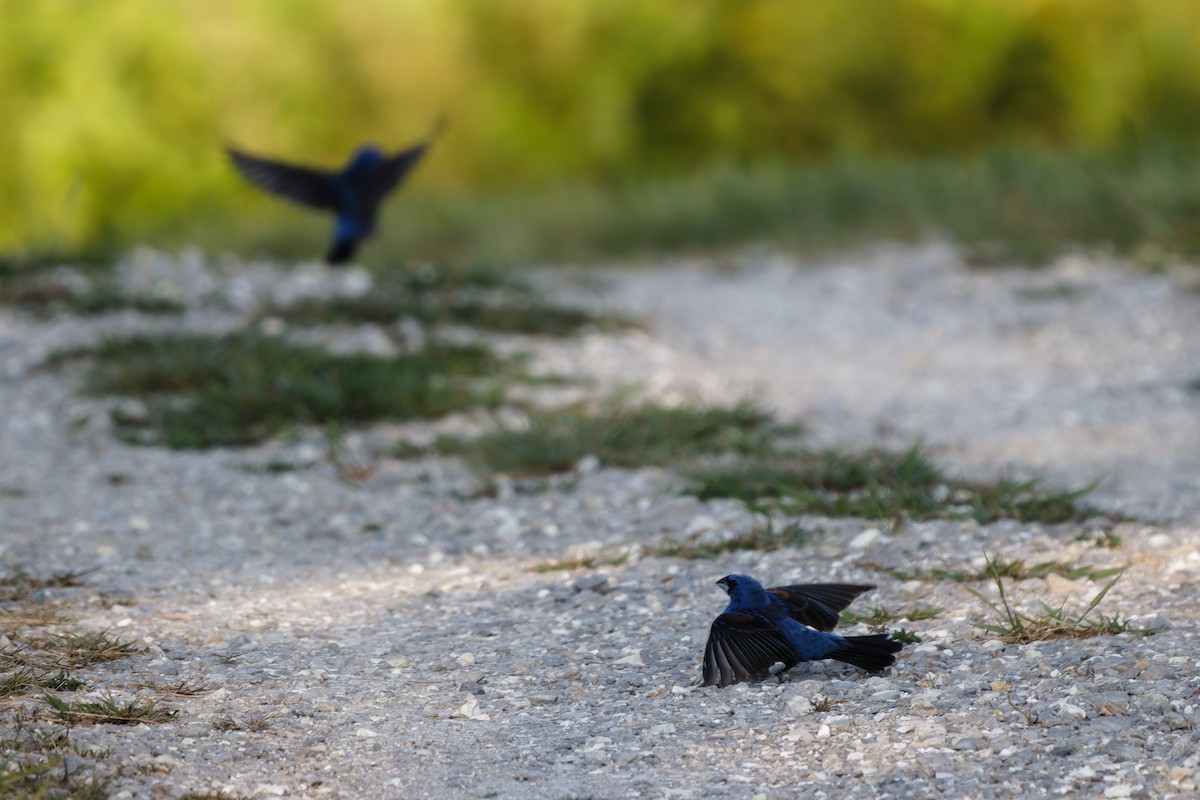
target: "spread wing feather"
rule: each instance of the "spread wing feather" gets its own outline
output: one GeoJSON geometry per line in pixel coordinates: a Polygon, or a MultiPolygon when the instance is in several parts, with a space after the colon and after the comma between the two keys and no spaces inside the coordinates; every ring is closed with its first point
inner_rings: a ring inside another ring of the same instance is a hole
{"type": "Polygon", "coordinates": [[[775,663],[793,664],[797,660],[794,650],[777,628],[753,614],[723,613],[714,620],[705,650],[703,680],[703,686],[716,685],[722,687],[736,683],[757,681],[767,676],[775,663]]]}
{"type": "Polygon", "coordinates": [[[246,180],[258,188],[276,196],[316,209],[335,212],[340,210],[331,172],[261,158],[229,147],[228,152],[235,167],[246,180]]]}
{"type": "Polygon", "coordinates": [[[832,631],[838,622],[840,613],[859,595],[876,588],[872,585],[859,585],[828,583],[819,584],[798,584],[768,589],[783,601],[791,617],[801,623],[822,631],[832,631]]]}
{"type": "Polygon", "coordinates": [[[430,142],[423,142],[398,153],[384,161],[375,171],[369,191],[368,203],[377,203],[381,201],[392,191],[397,187],[404,178],[420,161],[424,157],[430,142]]]}

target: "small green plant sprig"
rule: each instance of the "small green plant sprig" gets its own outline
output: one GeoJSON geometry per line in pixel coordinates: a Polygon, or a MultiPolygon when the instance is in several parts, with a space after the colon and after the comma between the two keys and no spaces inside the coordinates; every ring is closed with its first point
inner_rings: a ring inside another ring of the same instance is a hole
{"type": "Polygon", "coordinates": [[[999,621],[995,623],[981,623],[976,626],[1008,643],[1020,644],[1064,638],[1071,639],[1132,632],[1148,635],[1154,631],[1131,628],[1129,621],[1118,614],[1092,613],[1123,574],[1123,570],[1104,585],[1083,610],[1076,614],[1068,613],[1064,603],[1054,607],[1042,602],[1042,612],[1037,615],[1026,614],[1015,609],[1008,599],[999,565],[984,552],[986,566],[997,588],[999,600],[995,602],[987,598],[978,590],[970,586],[964,586],[965,590],[986,605],[999,621]]]}

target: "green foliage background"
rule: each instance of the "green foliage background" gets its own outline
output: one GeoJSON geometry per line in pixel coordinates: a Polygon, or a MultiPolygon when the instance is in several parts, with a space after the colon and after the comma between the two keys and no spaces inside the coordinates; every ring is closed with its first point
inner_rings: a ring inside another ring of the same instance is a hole
{"type": "Polygon", "coordinates": [[[264,202],[238,183],[220,153],[224,141],[298,161],[337,164],[364,138],[396,147],[420,137],[441,113],[452,123],[416,180],[427,186],[462,192],[560,181],[607,182],[634,180],[719,164],[899,153],[970,153],[1001,145],[1037,143],[1087,152],[1200,137],[1200,0],[827,0],[195,0],[0,0],[0,250],[92,247],[188,226],[190,220],[234,218],[264,202]]]}

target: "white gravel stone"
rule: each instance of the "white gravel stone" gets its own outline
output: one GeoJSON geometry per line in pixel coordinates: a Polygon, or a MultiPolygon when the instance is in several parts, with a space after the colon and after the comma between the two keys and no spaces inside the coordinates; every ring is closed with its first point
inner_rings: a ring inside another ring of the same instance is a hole
{"type": "Polygon", "coordinates": [[[866,549],[876,544],[883,538],[880,530],[876,528],[868,528],[851,540],[848,545],[850,550],[861,550],[866,549]]]}

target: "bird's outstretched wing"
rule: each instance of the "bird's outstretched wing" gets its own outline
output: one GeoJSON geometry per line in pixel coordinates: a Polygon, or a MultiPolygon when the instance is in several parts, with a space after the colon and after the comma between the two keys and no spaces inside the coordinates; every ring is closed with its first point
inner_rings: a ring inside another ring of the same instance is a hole
{"type": "Polygon", "coordinates": [[[232,162],[244,178],[259,189],[299,204],[320,210],[339,212],[339,205],[333,182],[333,172],[269,160],[240,151],[232,147],[226,147],[232,162]]]}
{"type": "Polygon", "coordinates": [[[775,663],[791,664],[797,659],[794,650],[777,628],[756,615],[729,612],[719,615],[713,622],[704,655],[703,686],[715,685],[723,687],[736,683],[757,681],[767,676],[775,663]]]}
{"type": "Polygon", "coordinates": [[[791,617],[801,623],[822,631],[831,631],[839,621],[839,612],[846,608],[859,595],[877,587],[870,585],[855,585],[831,583],[800,584],[768,589],[783,601],[791,617]]]}
{"type": "Polygon", "coordinates": [[[400,152],[384,161],[375,171],[371,185],[368,191],[368,202],[373,204],[381,202],[385,197],[397,187],[404,178],[424,156],[431,142],[427,140],[400,152]]]}

